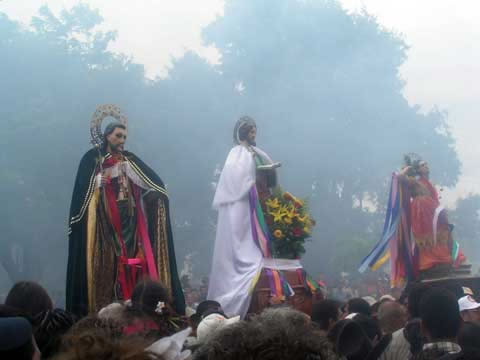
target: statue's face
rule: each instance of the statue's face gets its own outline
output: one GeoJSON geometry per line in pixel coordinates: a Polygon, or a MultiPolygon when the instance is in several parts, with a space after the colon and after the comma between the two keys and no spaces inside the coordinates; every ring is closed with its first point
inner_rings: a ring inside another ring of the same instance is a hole
{"type": "Polygon", "coordinates": [[[420,175],[424,176],[428,176],[429,174],[429,168],[428,163],[424,161],[419,164],[419,171],[420,175]]]}
{"type": "Polygon", "coordinates": [[[127,136],[127,131],[128,130],[117,127],[118,128],[115,128],[113,132],[107,136],[107,138],[108,144],[112,152],[119,152],[123,151],[125,142],[126,142],[127,136]]]}
{"type": "Polygon", "coordinates": [[[256,135],[257,131],[256,127],[252,127],[249,131],[247,135],[247,142],[252,145],[255,145],[256,141],[256,135]]]}

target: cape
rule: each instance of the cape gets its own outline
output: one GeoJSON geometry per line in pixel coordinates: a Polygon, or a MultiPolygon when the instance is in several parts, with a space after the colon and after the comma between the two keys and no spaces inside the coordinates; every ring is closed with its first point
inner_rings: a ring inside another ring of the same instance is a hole
{"type": "MultiPolygon", "coordinates": [[[[86,315],[89,310],[89,281],[87,277],[90,249],[87,249],[88,223],[88,210],[95,193],[95,177],[100,163],[99,150],[93,148],[84,155],[80,162],[74,186],[70,210],[68,231],[69,245],[66,290],[66,309],[80,316],[86,315]]],[[[158,194],[158,212],[148,214],[148,230],[156,255],[156,261],[159,272],[163,272],[170,279],[163,279],[164,285],[171,290],[175,310],[180,314],[185,314],[185,300],[178,275],[171,226],[169,210],[169,200],[163,183],[159,176],[133,153],[124,150],[123,155],[134,171],[152,190],[158,194]],[[156,227],[161,226],[160,232],[156,227]],[[157,217],[161,213],[161,220],[157,217]]],[[[111,154],[101,151],[102,162],[109,158],[111,154]]],[[[95,273],[95,278],[101,278],[100,273],[95,273]]]]}

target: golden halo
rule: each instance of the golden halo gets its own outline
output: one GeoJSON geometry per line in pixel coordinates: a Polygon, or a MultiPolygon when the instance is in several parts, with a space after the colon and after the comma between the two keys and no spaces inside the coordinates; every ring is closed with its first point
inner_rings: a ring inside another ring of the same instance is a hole
{"type": "Polygon", "coordinates": [[[117,105],[111,104],[104,104],[99,106],[98,106],[92,117],[90,125],[90,129],[91,139],[92,144],[96,146],[100,146],[104,143],[103,135],[101,127],[103,120],[107,117],[112,117],[122,124],[127,127],[128,121],[127,117],[123,114],[121,110],[117,105]]]}

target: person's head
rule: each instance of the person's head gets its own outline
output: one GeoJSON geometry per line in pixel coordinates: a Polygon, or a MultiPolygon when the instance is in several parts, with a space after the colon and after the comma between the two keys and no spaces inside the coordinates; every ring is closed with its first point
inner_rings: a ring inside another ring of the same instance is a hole
{"type": "Polygon", "coordinates": [[[371,350],[372,346],[367,336],[363,330],[360,324],[353,320],[349,319],[344,319],[337,322],[328,333],[327,337],[334,347],[336,353],[340,356],[350,359],[364,359],[371,350]]]}
{"type": "Polygon", "coordinates": [[[371,309],[369,303],[365,300],[361,298],[352,298],[354,299],[350,299],[347,303],[346,309],[349,314],[353,313],[357,313],[362,314],[366,316],[371,316],[371,309]]]}
{"type": "Polygon", "coordinates": [[[113,338],[102,332],[92,331],[88,331],[71,336],[67,346],[63,346],[61,352],[53,359],[60,360],[88,360],[92,359],[99,360],[128,360],[132,359],[139,360],[160,360],[162,357],[144,349],[150,344],[146,340],[139,337],[131,337],[113,338]]]}
{"type": "Polygon", "coordinates": [[[83,318],[74,324],[63,338],[63,343],[64,347],[68,347],[72,345],[76,340],[80,336],[85,333],[89,334],[92,333],[97,333],[102,335],[102,337],[108,337],[113,341],[123,336],[122,324],[112,319],[106,318],[99,318],[96,314],[92,314],[83,318]]]}
{"type": "Polygon", "coordinates": [[[244,142],[254,146],[256,145],[256,135],[257,129],[255,121],[251,117],[247,116],[242,116],[237,122],[234,131],[234,139],[237,144],[244,142]]]}
{"type": "Polygon", "coordinates": [[[200,318],[204,317],[207,312],[210,314],[214,312],[223,314],[224,313],[220,303],[216,301],[212,300],[205,300],[198,304],[198,305],[196,309],[196,314],[200,316],[200,318]]]}
{"type": "Polygon", "coordinates": [[[278,360],[289,359],[315,359],[320,360],[334,358],[333,349],[326,338],[322,336],[312,328],[305,314],[287,308],[265,309],[261,314],[255,316],[249,321],[241,321],[221,329],[205,342],[194,355],[195,360],[231,360],[252,358],[261,359],[274,359],[278,360]]]}
{"type": "Polygon", "coordinates": [[[338,301],[327,299],[313,305],[312,314],[312,321],[317,324],[323,330],[328,332],[339,319],[341,314],[340,309],[340,304],[338,301]]]}
{"type": "Polygon", "coordinates": [[[390,334],[394,332],[399,329],[404,327],[407,321],[407,312],[404,306],[395,301],[389,301],[387,300],[380,304],[377,314],[377,318],[381,329],[383,334],[390,334]]]}
{"type": "Polygon", "coordinates": [[[106,126],[103,136],[105,140],[106,151],[107,150],[113,153],[119,152],[123,151],[124,147],[127,137],[127,131],[126,126],[118,122],[113,122],[106,126]]]}
{"type": "Polygon", "coordinates": [[[356,323],[360,325],[362,329],[367,336],[371,343],[378,341],[382,336],[381,330],[377,321],[373,318],[359,313],[352,318],[356,323]]]}
{"type": "Polygon", "coordinates": [[[21,317],[26,318],[29,322],[29,323],[33,325],[33,318],[25,313],[25,312],[14,307],[9,306],[0,304],[0,318],[13,317],[21,317]]]}
{"type": "Polygon", "coordinates": [[[462,319],[466,322],[470,322],[480,324],[480,303],[477,303],[473,297],[469,295],[460,298],[458,301],[460,312],[462,319]]]}
{"type": "Polygon", "coordinates": [[[41,356],[32,333],[32,326],[26,319],[19,317],[12,317],[10,318],[0,318],[0,358],[3,359],[28,360],[39,360],[41,356]]]}
{"type": "Polygon", "coordinates": [[[311,320],[309,316],[302,312],[292,308],[288,306],[282,306],[280,307],[276,307],[266,308],[262,313],[258,315],[253,317],[256,323],[262,324],[265,328],[274,327],[282,323],[290,323],[294,327],[311,326],[311,320]]]}
{"type": "Polygon", "coordinates": [[[420,314],[419,307],[421,299],[425,293],[431,289],[431,286],[426,284],[421,283],[417,283],[412,286],[408,294],[408,302],[407,307],[410,318],[419,318],[420,314]]]}
{"type": "Polygon", "coordinates": [[[422,296],[419,307],[422,329],[425,337],[430,341],[436,341],[440,340],[453,339],[456,337],[460,327],[461,321],[458,302],[454,295],[445,289],[437,287],[439,288],[432,288],[422,296]]]}
{"type": "Polygon", "coordinates": [[[46,290],[42,286],[37,283],[29,281],[22,281],[16,283],[9,292],[5,301],[5,305],[16,308],[22,311],[27,315],[33,317],[42,312],[54,309],[53,308],[53,304],[51,299],[46,290]]]}
{"type": "Polygon", "coordinates": [[[60,347],[62,336],[75,324],[75,316],[61,309],[53,309],[55,310],[48,311],[38,314],[34,320],[36,325],[34,336],[37,344],[44,358],[49,358],[53,355],[56,354],[60,347]]]}
{"type": "Polygon", "coordinates": [[[171,301],[168,290],[159,281],[145,280],[138,283],[134,289],[131,298],[132,308],[151,316],[161,315],[163,313],[171,311],[171,309],[169,305],[171,301]]]}

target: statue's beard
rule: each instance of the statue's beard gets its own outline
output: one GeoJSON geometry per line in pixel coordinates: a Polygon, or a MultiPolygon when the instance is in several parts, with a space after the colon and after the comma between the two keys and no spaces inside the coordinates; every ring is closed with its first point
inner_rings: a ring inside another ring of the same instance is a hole
{"type": "Polygon", "coordinates": [[[252,146],[256,146],[256,141],[254,140],[247,139],[247,143],[252,146]]]}
{"type": "Polygon", "coordinates": [[[109,146],[112,152],[115,153],[120,153],[122,152],[124,148],[123,145],[117,145],[109,144],[109,146]]]}

